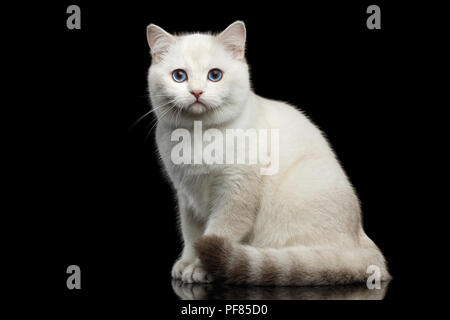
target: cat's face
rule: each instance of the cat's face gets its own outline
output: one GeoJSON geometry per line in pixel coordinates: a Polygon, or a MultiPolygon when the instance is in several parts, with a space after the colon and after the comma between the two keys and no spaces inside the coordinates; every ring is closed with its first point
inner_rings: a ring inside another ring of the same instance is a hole
{"type": "MultiPolygon", "coordinates": [[[[227,121],[239,115],[243,106],[247,100],[250,92],[250,85],[248,67],[244,58],[245,36],[245,28],[243,22],[236,22],[217,36],[205,34],[195,34],[179,36],[173,36],[153,24],[148,27],[148,39],[152,53],[152,64],[149,71],[149,85],[151,101],[156,114],[160,121],[179,121],[192,119],[206,120],[210,123],[227,121]]],[[[179,123],[173,123],[176,127],[179,123]]]]}

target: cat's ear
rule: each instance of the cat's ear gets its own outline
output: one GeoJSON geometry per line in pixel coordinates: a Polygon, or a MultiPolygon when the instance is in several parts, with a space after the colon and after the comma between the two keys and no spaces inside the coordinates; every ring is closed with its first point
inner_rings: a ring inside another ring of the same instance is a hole
{"type": "Polygon", "coordinates": [[[157,61],[166,53],[168,49],[176,40],[174,36],[164,30],[160,27],[154,24],[150,24],[147,28],[147,40],[151,50],[152,57],[157,61]]]}
{"type": "Polygon", "coordinates": [[[231,51],[234,57],[238,59],[243,59],[245,54],[246,30],[244,22],[240,21],[236,21],[230,25],[222,32],[216,37],[222,42],[227,49],[231,51]]]}

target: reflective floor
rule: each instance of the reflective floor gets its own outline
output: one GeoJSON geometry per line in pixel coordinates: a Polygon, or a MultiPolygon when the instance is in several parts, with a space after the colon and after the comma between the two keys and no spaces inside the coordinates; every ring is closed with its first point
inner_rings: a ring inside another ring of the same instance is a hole
{"type": "Polygon", "coordinates": [[[338,286],[306,287],[255,287],[231,286],[216,284],[192,284],[184,283],[178,280],[172,280],[172,286],[174,291],[179,298],[183,300],[211,300],[215,299],[222,300],[382,300],[387,292],[389,282],[381,282],[381,289],[375,289],[369,290],[365,284],[338,286]]]}

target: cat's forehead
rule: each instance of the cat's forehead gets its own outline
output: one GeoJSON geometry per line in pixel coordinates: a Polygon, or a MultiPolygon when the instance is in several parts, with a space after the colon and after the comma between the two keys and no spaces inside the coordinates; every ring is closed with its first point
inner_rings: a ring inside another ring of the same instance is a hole
{"type": "Polygon", "coordinates": [[[187,65],[196,66],[206,66],[216,61],[226,59],[227,55],[224,48],[217,40],[214,36],[205,34],[190,34],[188,35],[178,36],[175,44],[171,49],[171,63],[182,62],[187,65]]]}

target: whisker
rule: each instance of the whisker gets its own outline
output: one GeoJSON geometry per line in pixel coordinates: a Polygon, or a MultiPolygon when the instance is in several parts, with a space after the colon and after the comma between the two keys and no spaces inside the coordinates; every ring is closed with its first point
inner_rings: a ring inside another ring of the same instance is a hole
{"type": "Polygon", "coordinates": [[[159,119],[157,118],[153,125],[150,129],[147,134],[146,139],[147,140],[150,134],[153,129],[158,123],[159,122],[172,110],[176,107],[176,104],[174,104],[174,105],[163,113],[159,119]]]}
{"type": "Polygon", "coordinates": [[[147,112],[136,120],[130,127],[131,129],[133,128],[141,121],[146,117],[157,110],[161,108],[166,106],[166,105],[171,103],[175,101],[177,99],[173,99],[163,104],[156,107],[157,108],[152,108],[151,110],[147,112]]]}
{"type": "MultiPolygon", "coordinates": [[[[174,114],[173,112],[170,120],[171,123],[173,121],[171,120],[175,117],[176,113],[175,111],[174,114]]],[[[175,107],[177,107],[177,102],[174,103],[175,107]]]]}
{"type": "Polygon", "coordinates": [[[152,94],[148,95],[148,97],[171,97],[171,95],[150,95],[152,94]]]}
{"type": "Polygon", "coordinates": [[[178,112],[177,113],[175,126],[176,126],[177,129],[178,127],[178,120],[181,113],[183,109],[181,108],[183,107],[179,108],[178,112]]]}

